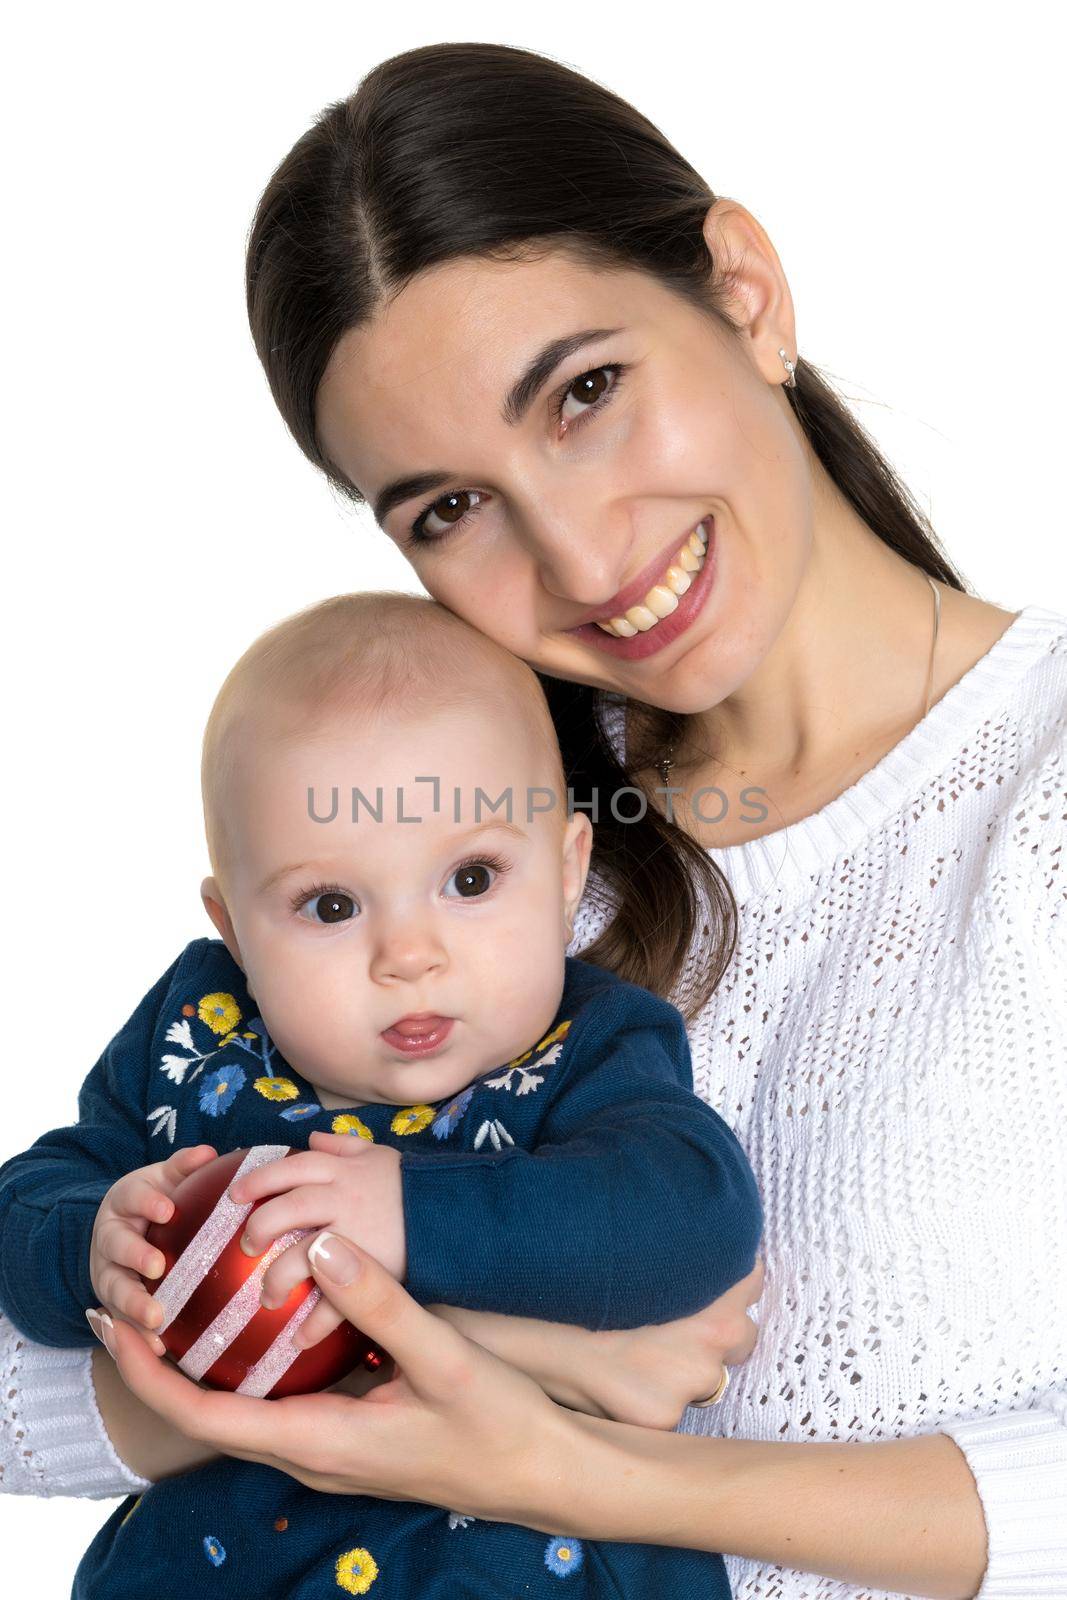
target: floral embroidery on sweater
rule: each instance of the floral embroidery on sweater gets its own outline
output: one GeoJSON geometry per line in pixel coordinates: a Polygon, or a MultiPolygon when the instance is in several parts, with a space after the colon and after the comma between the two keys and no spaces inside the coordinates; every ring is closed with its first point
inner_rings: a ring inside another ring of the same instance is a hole
{"type": "Polygon", "coordinates": [[[551,1572],[560,1577],[570,1576],[581,1568],[584,1560],[584,1552],[580,1541],[563,1537],[554,1537],[548,1541],[544,1554],[545,1564],[551,1572]]]}
{"type": "Polygon", "coordinates": [[[226,1558],[226,1551],[215,1536],[205,1535],[202,1542],[205,1554],[210,1561],[218,1568],[226,1558]]]}
{"type": "Polygon", "coordinates": [[[368,1550],[360,1546],[347,1551],[337,1558],[336,1567],[336,1581],[339,1587],[351,1594],[366,1594],[379,1575],[379,1568],[368,1550]]]}
{"type": "MultiPolygon", "coordinates": [[[[289,1122],[320,1114],[324,1109],[318,1102],[300,1102],[300,1088],[292,1078],[271,1071],[272,1057],[278,1052],[259,1016],[245,1019],[237,999],[228,992],[212,992],[182,1006],[181,1016],[168,1026],[164,1041],[179,1048],[162,1056],[159,1068],[175,1085],[186,1087],[199,1079],[196,1100],[200,1113],[216,1118],[227,1114],[250,1076],[246,1066],[256,1072],[251,1087],[264,1099],[282,1106],[278,1115],[289,1122]],[[194,1023],[202,1029],[198,1039],[194,1023]]],[[[544,1080],[544,1069],[557,1063],[572,1021],[564,1020],[531,1048],[507,1063],[494,1077],[486,1075],[445,1102],[417,1104],[397,1110],[390,1124],[393,1133],[404,1137],[430,1130],[437,1140],[448,1139],[465,1116],[476,1088],[499,1089],[521,1096],[536,1092],[544,1080]]],[[[153,1137],[164,1131],[170,1145],[175,1143],[178,1106],[162,1102],[147,1114],[153,1137]]],[[[483,1120],[474,1138],[475,1150],[488,1141],[498,1152],[514,1142],[503,1122],[496,1118],[483,1120]]],[[[373,1142],[373,1131],[354,1113],[344,1113],[332,1118],[332,1132],[355,1135],[373,1142]]]]}

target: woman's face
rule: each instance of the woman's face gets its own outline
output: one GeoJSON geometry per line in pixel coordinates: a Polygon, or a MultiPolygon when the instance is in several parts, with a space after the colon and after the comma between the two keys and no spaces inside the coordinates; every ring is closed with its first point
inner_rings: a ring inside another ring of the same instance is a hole
{"type": "Polygon", "coordinates": [[[790,613],[813,535],[811,460],[780,385],[787,374],[777,349],[795,350],[790,295],[772,246],[745,208],[722,200],[709,211],[705,231],[715,259],[723,246],[744,259],[727,307],[744,328],[739,338],[643,273],[594,271],[557,249],[536,261],[504,263],[469,257],[421,273],[367,326],[349,331],[335,349],[318,393],[318,426],[325,453],[359,489],[432,596],[535,668],[556,677],[609,688],[665,708],[692,713],[716,705],[746,680],[770,649],[790,613]],[[555,362],[551,352],[532,380],[519,382],[547,346],[599,329],[555,362]],[[595,623],[620,618],[610,633],[595,623]]]}

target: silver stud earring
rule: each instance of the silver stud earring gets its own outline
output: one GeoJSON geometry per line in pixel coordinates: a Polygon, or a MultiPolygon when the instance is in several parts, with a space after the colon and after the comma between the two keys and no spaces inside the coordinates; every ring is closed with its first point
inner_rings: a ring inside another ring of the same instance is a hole
{"type": "Polygon", "coordinates": [[[794,362],[790,360],[785,349],[780,347],[778,353],[785,366],[788,376],[783,387],[796,388],[795,367],[794,362]]]}

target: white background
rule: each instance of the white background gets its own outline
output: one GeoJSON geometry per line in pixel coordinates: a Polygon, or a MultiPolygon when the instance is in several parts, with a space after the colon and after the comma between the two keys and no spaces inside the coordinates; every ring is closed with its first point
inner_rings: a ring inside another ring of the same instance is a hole
{"type": "MultiPolygon", "coordinates": [[[[498,5],[186,4],[22,7],[9,41],[3,94],[4,606],[2,634],[7,759],[3,801],[7,997],[0,1161],[76,1115],[76,1089],[107,1041],[188,939],[213,932],[197,894],[206,867],[198,786],[199,741],[211,700],[234,659],[265,626],[314,599],[353,588],[419,586],[384,534],[332,495],[286,434],[255,358],[243,311],[242,249],[256,199],[275,164],[312,119],[383,57],[432,40],[492,40],[547,52],[633,101],[704,175],[714,191],[741,199],[768,228],[793,289],[800,351],[834,379],[929,512],[956,565],[980,595],[1014,611],[1031,602],[1067,612],[1062,467],[1067,331],[1063,316],[1061,61],[1035,3],[1001,11],[943,3],[876,8],[825,3],[633,8],[538,3],[520,22],[498,5]]],[[[0,1498],[6,1593],[65,1598],[81,1551],[117,1502],[0,1498]]]]}

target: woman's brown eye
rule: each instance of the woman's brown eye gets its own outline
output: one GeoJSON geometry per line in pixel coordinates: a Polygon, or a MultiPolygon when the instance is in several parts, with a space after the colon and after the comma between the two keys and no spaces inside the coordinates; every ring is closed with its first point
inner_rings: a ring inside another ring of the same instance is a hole
{"type": "Polygon", "coordinates": [[[459,521],[469,508],[471,497],[470,493],[466,491],[459,491],[450,494],[435,502],[432,508],[433,514],[445,522],[454,521],[459,521]],[[448,510],[441,510],[442,506],[448,510]]]}
{"type": "Polygon", "coordinates": [[[620,381],[622,369],[621,364],[613,363],[590,370],[578,376],[561,392],[553,403],[557,421],[572,424],[581,424],[611,402],[620,381]],[[578,410],[567,415],[565,409],[569,400],[575,400],[578,410]]]}
{"type": "Polygon", "coordinates": [[[477,490],[451,491],[434,502],[423,511],[411,526],[408,544],[426,544],[445,539],[479,513],[483,497],[482,492],[477,490]],[[428,526],[432,518],[444,523],[444,527],[428,526]]]}
{"type": "Polygon", "coordinates": [[[576,390],[575,398],[579,398],[586,403],[595,403],[607,389],[606,369],[598,369],[593,372],[582,375],[569,386],[568,397],[576,390]]]}

